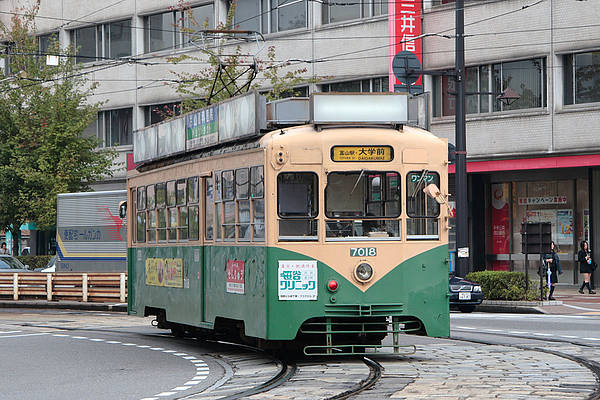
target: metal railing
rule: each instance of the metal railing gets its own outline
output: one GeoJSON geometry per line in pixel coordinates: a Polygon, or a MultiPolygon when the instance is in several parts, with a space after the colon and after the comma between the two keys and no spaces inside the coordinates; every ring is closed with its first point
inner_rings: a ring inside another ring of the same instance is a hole
{"type": "Polygon", "coordinates": [[[58,300],[70,300],[88,302],[101,302],[118,301],[122,303],[127,302],[127,273],[76,273],[70,272],[48,273],[22,273],[0,272],[0,299],[12,296],[12,300],[45,298],[49,301],[58,300]]]}

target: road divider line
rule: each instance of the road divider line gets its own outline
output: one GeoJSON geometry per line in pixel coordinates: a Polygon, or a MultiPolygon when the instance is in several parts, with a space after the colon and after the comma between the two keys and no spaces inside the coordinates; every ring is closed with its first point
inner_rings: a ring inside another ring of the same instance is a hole
{"type": "Polygon", "coordinates": [[[0,336],[0,338],[7,338],[22,337],[35,336],[48,335],[51,333],[45,332],[43,333],[24,334],[16,335],[12,335],[0,336]]]}

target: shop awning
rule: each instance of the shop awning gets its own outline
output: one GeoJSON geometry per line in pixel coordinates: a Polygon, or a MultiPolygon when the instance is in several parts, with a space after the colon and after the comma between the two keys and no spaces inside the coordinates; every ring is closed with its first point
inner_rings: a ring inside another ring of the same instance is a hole
{"type": "MultiPolygon", "coordinates": [[[[531,170],[542,169],[565,168],[600,166],[600,154],[594,154],[592,155],[582,155],[551,157],[545,157],[518,159],[492,160],[488,161],[467,161],[467,173],[491,172],[498,171],[531,170]]],[[[449,165],[448,173],[455,174],[455,165],[449,165]]]]}

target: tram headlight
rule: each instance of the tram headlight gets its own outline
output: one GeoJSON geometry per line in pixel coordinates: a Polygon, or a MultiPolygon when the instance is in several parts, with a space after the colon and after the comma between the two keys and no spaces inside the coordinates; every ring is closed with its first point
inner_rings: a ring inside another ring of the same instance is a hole
{"type": "Polygon", "coordinates": [[[364,263],[361,263],[356,267],[354,272],[355,278],[361,282],[366,282],[370,280],[372,278],[373,274],[373,268],[367,263],[362,262],[364,263]]]}

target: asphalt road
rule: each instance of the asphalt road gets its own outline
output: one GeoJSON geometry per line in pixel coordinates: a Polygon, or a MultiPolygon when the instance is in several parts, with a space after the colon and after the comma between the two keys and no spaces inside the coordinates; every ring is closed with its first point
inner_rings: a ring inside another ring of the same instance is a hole
{"type": "Polygon", "coordinates": [[[0,353],[2,357],[2,386],[0,390],[0,399],[120,399],[173,398],[198,392],[213,384],[224,372],[222,366],[212,358],[204,354],[208,351],[196,341],[177,339],[160,335],[158,330],[149,326],[149,320],[114,314],[87,312],[16,310],[1,310],[0,315],[0,353]]]}
{"type": "Polygon", "coordinates": [[[515,314],[475,313],[469,314],[451,313],[451,337],[456,338],[489,338],[496,335],[496,340],[500,341],[499,337],[503,337],[505,342],[521,342],[525,339],[553,341],[563,341],[600,347],[600,316],[596,315],[515,314]]]}

